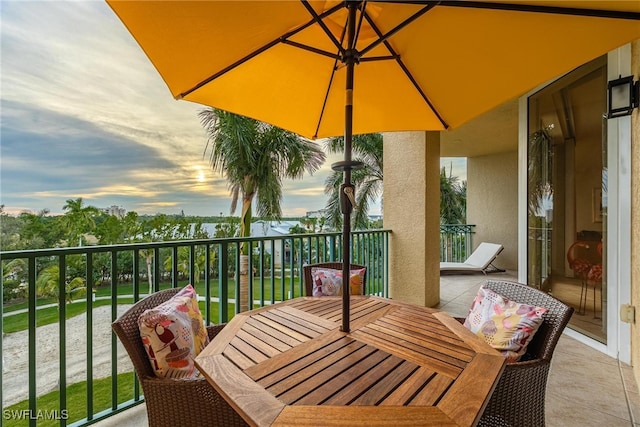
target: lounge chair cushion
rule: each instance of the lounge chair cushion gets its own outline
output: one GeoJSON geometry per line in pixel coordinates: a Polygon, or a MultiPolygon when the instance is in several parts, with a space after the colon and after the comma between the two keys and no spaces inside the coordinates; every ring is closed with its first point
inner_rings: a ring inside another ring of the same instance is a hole
{"type": "MultiPolygon", "coordinates": [[[[342,294],[342,271],[335,269],[319,267],[315,267],[311,269],[311,274],[313,283],[312,296],[337,296],[342,294]]],[[[364,282],[365,268],[362,269],[350,270],[350,293],[356,295],[362,294],[362,285],[364,282]]]]}
{"type": "Polygon", "coordinates": [[[517,362],[526,352],[527,346],[543,321],[543,314],[547,312],[547,308],[518,303],[498,294],[483,285],[478,291],[464,324],[468,329],[482,338],[491,346],[502,353],[507,359],[508,363],[517,362]]]}
{"type": "Polygon", "coordinates": [[[197,301],[197,295],[192,285],[188,285],[170,299],[154,308],[145,310],[138,319],[141,338],[153,369],[158,377],[171,378],[195,378],[201,376],[194,363],[194,359],[205,347],[210,342],[197,301]]]}
{"type": "Polygon", "coordinates": [[[459,271],[482,272],[486,272],[493,262],[503,249],[501,244],[482,242],[464,262],[440,262],[440,271],[459,271]]]}

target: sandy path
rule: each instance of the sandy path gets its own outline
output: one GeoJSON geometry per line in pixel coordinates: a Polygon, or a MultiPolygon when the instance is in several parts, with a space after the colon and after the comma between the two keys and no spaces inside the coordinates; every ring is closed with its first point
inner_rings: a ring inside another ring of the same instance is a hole
{"type": "MultiPolygon", "coordinates": [[[[3,347],[4,365],[2,382],[3,386],[3,407],[28,399],[28,331],[16,332],[3,336],[3,347]]],[[[59,324],[51,324],[37,328],[36,337],[36,367],[37,373],[36,380],[37,396],[57,389],[59,380],[59,324]]],[[[67,385],[86,380],[87,347],[86,338],[86,314],[81,314],[68,320],[66,326],[66,353],[67,385]]],[[[111,376],[111,306],[102,306],[94,309],[93,314],[93,379],[111,376]]],[[[125,350],[118,340],[118,373],[132,371],[133,367],[125,350]]],[[[130,305],[118,306],[118,316],[122,314],[130,305]]]]}

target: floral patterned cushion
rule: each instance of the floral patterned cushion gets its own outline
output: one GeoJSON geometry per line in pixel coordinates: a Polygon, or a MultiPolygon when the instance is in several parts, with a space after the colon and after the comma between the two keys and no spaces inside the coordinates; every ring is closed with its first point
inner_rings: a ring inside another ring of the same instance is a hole
{"type": "MultiPolygon", "coordinates": [[[[313,280],[312,296],[337,296],[342,294],[342,270],[319,267],[313,267],[311,270],[312,282],[313,280]]],[[[363,291],[362,286],[364,282],[364,277],[366,268],[350,270],[350,294],[355,295],[361,295],[363,291]]]]}
{"type": "Polygon", "coordinates": [[[549,311],[545,308],[514,302],[484,286],[481,286],[473,302],[469,313],[463,325],[482,338],[491,346],[502,353],[507,359],[508,363],[516,362],[525,354],[527,346],[543,321],[543,314],[549,311]]]}
{"type": "Polygon", "coordinates": [[[208,336],[201,313],[198,306],[197,295],[192,285],[188,285],[169,300],[152,309],[145,310],[140,316],[138,320],[141,338],[153,369],[158,377],[171,378],[194,378],[200,375],[194,364],[194,359],[209,342],[208,336]]]}

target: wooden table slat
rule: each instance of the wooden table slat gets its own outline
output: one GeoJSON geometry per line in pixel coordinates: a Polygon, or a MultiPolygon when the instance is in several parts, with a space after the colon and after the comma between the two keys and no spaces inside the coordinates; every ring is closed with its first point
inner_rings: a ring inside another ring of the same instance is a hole
{"type": "Polygon", "coordinates": [[[311,339],[321,335],[324,331],[321,332],[317,330],[317,326],[315,325],[311,327],[305,322],[300,319],[296,318],[276,309],[271,311],[265,312],[259,316],[267,318],[274,322],[305,336],[307,339],[311,339]]]}
{"type": "Polygon", "coordinates": [[[327,319],[329,317],[325,314],[337,311],[341,311],[342,303],[342,298],[338,297],[323,297],[314,299],[308,298],[302,298],[292,302],[291,306],[316,316],[327,319]]]}
{"type": "MultiPolygon", "coordinates": [[[[256,365],[255,361],[252,360],[232,346],[227,345],[223,353],[222,354],[236,365],[242,370],[249,368],[256,365]]],[[[201,353],[197,358],[206,357],[201,353]]]]}
{"type": "MultiPolygon", "coordinates": [[[[357,398],[348,400],[351,405],[370,406],[378,405],[382,399],[382,397],[387,395],[402,384],[410,374],[418,369],[417,365],[403,360],[394,356],[390,356],[382,363],[378,366],[374,367],[370,372],[360,378],[357,383],[350,385],[349,389],[353,390],[352,395],[358,390],[357,398]]],[[[341,400],[333,399],[325,403],[329,404],[339,404],[341,400]]]]}
{"type": "Polygon", "coordinates": [[[250,346],[254,348],[259,352],[263,354],[268,358],[270,358],[285,351],[291,347],[287,347],[284,351],[279,349],[270,344],[270,342],[278,341],[266,336],[257,336],[254,334],[250,333],[251,327],[245,324],[241,330],[236,334],[236,338],[240,339],[250,346]]]}
{"type": "Polygon", "coordinates": [[[447,326],[450,330],[464,340],[467,345],[476,352],[494,356],[498,354],[495,349],[485,342],[485,341],[479,338],[455,319],[450,316],[446,313],[436,313],[434,316],[443,324],[447,326]]]}
{"type": "Polygon", "coordinates": [[[466,348],[465,341],[447,327],[441,323],[439,319],[433,314],[425,314],[422,316],[418,316],[407,310],[397,310],[379,319],[400,326],[420,332],[425,335],[435,337],[455,345],[460,345],[466,348]]]}
{"type": "Polygon", "coordinates": [[[311,342],[301,344],[285,353],[274,357],[269,360],[245,370],[245,373],[256,381],[262,381],[266,384],[273,383],[265,377],[269,376],[275,376],[275,378],[286,375],[305,366],[304,364],[310,364],[317,358],[321,358],[342,347],[351,344],[354,340],[345,336],[342,332],[336,331],[328,333],[311,342]]]}
{"type": "Polygon", "coordinates": [[[277,313],[283,317],[310,329],[320,333],[322,333],[335,328],[339,325],[319,316],[311,316],[307,313],[290,306],[283,306],[276,310],[272,310],[273,313],[277,313]]]}
{"type": "Polygon", "coordinates": [[[403,361],[388,354],[381,351],[374,351],[372,354],[349,367],[349,368],[296,402],[303,405],[312,404],[331,404],[343,405],[348,404],[357,398],[360,394],[383,376],[386,372],[380,372],[390,365],[396,366],[403,361]]]}
{"type": "Polygon", "coordinates": [[[428,348],[410,343],[400,342],[396,340],[390,340],[388,335],[369,327],[352,332],[353,336],[359,340],[368,343],[395,355],[422,366],[429,366],[434,370],[441,372],[453,378],[457,377],[462,370],[466,367],[466,362],[442,354],[428,348]]]}
{"type": "Polygon", "coordinates": [[[341,359],[364,347],[364,344],[347,338],[343,338],[328,345],[317,351],[298,359],[281,358],[279,361],[283,363],[281,368],[259,380],[260,384],[266,388],[276,396],[288,390],[304,379],[312,376],[319,371],[329,367],[341,359]]]}
{"type": "Polygon", "coordinates": [[[296,340],[287,339],[287,335],[283,334],[283,333],[258,322],[255,324],[249,323],[254,319],[250,319],[242,326],[242,331],[253,336],[257,339],[261,340],[268,345],[282,353],[299,344],[300,342],[296,340]]]}
{"type": "MultiPolygon", "coordinates": [[[[338,355],[339,352],[335,353],[336,357],[332,359],[330,364],[320,359],[321,365],[313,366],[293,374],[281,382],[267,389],[282,401],[288,404],[294,404],[303,397],[315,390],[338,375],[341,376],[342,381],[350,381],[355,378],[347,375],[347,368],[376,351],[373,347],[364,345],[352,352],[342,355],[338,355]],[[315,375],[321,371],[322,375],[315,375]],[[292,384],[296,384],[292,387],[288,387],[292,384]],[[286,385],[286,392],[284,385],[286,385]]],[[[353,346],[362,345],[354,341],[353,346]]],[[[326,396],[320,399],[320,401],[325,400],[326,396]]],[[[331,393],[330,389],[327,393],[331,393]]]]}
{"type": "Polygon", "coordinates": [[[407,405],[415,395],[417,390],[418,390],[435,377],[436,373],[432,370],[426,367],[420,367],[419,369],[411,373],[404,382],[391,393],[385,397],[383,401],[378,404],[382,406],[398,406],[407,405]]]}
{"type": "Polygon", "coordinates": [[[459,340],[457,344],[452,344],[447,341],[438,340],[436,335],[426,335],[419,331],[412,329],[408,329],[402,326],[387,322],[386,319],[378,319],[377,321],[369,323],[363,330],[373,329],[389,336],[391,339],[398,338],[414,345],[408,347],[414,348],[417,351],[421,351],[416,348],[426,348],[442,354],[441,360],[454,364],[454,365],[464,367],[464,365],[457,361],[469,362],[476,353],[463,343],[465,342],[459,340]],[[456,359],[456,361],[451,360],[451,358],[456,359]]]}
{"type": "Polygon", "coordinates": [[[299,342],[306,342],[311,338],[307,335],[299,332],[286,326],[279,322],[274,320],[271,316],[265,316],[261,314],[259,315],[252,316],[252,320],[253,319],[269,326],[277,330],[290,336],[299,342]]]}
{"type": "Polygon", "coordinates": [[[492,379],[499,377],[504,368],[504,363],[502,363],[493,355],[479,353],[470,363],[468,369],[461,373],[459,377],[451,387],[447,393],[437,405],[445,414],[467,425],[473,425],[482,412],[488,401],[490,394],[487,394],[486,390],[493,391],[497,382],[492,379]],[[477,410],[478,406],[482,408],[480,411],[477,410]]]}
{"type": "Polygon", "coordinates": [[[410,401],[409,406],[431,406],[436,404],[447,391],[453,382],[452,379],[443,375],[437,375],[410,401]]]}
{"type": "Polygon", "coordinates": [[[393,407],[341,406],[296,406],[285,407],[273,426],[278,427],[317,427],[322,426],[326,427],[333,426],[366,427],[421,427],[428,426],[451,427],[461,427],[457,423],[434,407],[393,407]]]}
{"type": "Polygon", "coordinates": [[[200,356],[205,357],[214,354],[221,354],[228,345],[228,343],[242,327],[243,321],[248,317],[243,314],[238,314],[233,318],[237,321],[228,324],[220,331],[219,331],[214,340],[201,351],[200,356]]]}
{"type": "Polygon", "coordinates": [[[254,316],[247,319],[245,324],[255,328],[266,335],[268,335],[280,341],[286,345],[290,347],[294,347],[301,343],[307,341],[306,337],[301,341],[279,329],[276,328],[269,324],[262,321],[258,316],[254,316]]]}
{"type": "MultiPolygon", "coordinates": [[[[266,355],[255,348],[240,338],[241,333],[243,332],[239,331],[235,338],[233,338],[229,345],[234,348],[239,352],[252,361],[256,364],[269,359],[266,355]]],[[[225,348],[225,353],[227,350],[225,348]]]]}
{"type": "MultiPolygon", "coordinates": [[[[198,363],[208,379],[213,383],[214,387],[230,404],[239,414],[252,414],[251,419],[244,418],[251,425],[265,426],[272,424],[280,414],[285,405],[280,401],[268,393],[264,393],[262,388],[250,378],[236,369],[234,365],[222,355],[215,355],[202,358],[198,357],[198,363]]],[[[198,419],[193,421],[197,423],[198,419]]]]}

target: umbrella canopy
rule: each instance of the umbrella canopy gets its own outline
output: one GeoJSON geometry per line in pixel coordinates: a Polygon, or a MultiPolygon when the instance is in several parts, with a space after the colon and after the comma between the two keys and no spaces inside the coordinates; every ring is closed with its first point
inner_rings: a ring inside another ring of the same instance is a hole
{"type": "MultiPolygon", "coordinates": [[[[357,16],[357,61],[353,97],[353,132],[357,134],[383,131],[438,130],[456,127],[547,80],[558,76],[614,48],[640,37],[640,1],[528,1],[509,4],[503,2],[429,1],[369,2],[361,4],[366,14],[357,16]]],[[[348,11],[342,1],[195,1],[191,2],[109,1],[110,5],[127,27],[163,78],[174,97],[212,106],[267,122],[310,138],[343,135],[346,69],[341,59],[348,11]]]]}
{"type": "MultiPolygon", "coordinates": [[[[343,205],[343,277],[348,277],[351,202],[347,196],[354,194],[349,171],[356,166],[351,161],[351,135],[384,131],[441,130],[456,127],[547,80],[554,78],[619,46],[640,38],[640,2],[634,1],[386,1],[125,1],[107,0],[109,4],[130,31],[163,78],[174,97],[211,106],[257,119],[311,138],[345,135],[345,161],[333,166],[345,172],[343,205]]],[[[343,329],[348,331],[348,286],[344,286],[343,329]]]]}

